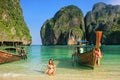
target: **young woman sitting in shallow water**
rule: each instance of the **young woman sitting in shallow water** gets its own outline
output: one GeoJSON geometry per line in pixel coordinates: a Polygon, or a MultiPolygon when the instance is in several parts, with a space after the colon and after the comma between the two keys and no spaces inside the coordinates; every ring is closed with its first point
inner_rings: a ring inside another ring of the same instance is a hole
{"type": "Polygon", "coordinates": [[[56,65],[54,63],[52,59],[50,59],[48,64],[47,67],[46,73],[51,76],[54,76],[55,74],[56,69],[56,65]]]}

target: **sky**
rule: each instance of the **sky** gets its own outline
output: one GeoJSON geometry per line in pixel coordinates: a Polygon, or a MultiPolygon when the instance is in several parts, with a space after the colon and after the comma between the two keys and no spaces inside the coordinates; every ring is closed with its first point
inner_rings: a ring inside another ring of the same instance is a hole
{"type": "Polygon", "coordinates": [[[69,5],[74,5],[81,9],[84,15],[85,16],[88,11],[92,10],[93,5],[99,2],[103,2],[107,4],[119,5],[120,4],[120,0],[20,0],[20,5],[22,9],[25,22],[27,25],[30,31],[30,33],[32,37],[32,45],[42,45],[42,43],[40,35],[40,30],[42,26],[45,21],[52,18],[56,13],[57,12],[62,8],[69,5]]]}

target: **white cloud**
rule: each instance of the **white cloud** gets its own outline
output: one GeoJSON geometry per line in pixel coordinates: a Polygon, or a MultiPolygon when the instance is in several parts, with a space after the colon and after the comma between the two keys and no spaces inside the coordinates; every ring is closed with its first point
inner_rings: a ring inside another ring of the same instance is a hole
{"type": "Polygon", "coordinates": [[[107,3],[114,5],[120,5],[120,0],[109,0],[109,2],[107,3]]]}

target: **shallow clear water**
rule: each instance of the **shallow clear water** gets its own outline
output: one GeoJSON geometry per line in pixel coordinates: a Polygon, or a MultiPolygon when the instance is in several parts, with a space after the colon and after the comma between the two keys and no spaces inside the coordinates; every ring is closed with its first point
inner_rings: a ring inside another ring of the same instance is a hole
{"type": "Polygon", "coordinates": [[[81,76],[92,75],[96,75],[98,74],[104,76],[104,75],[106,76],[115,75],[112,77],[115,77],[120,76],[120,45],[107,45],[109,46],[103,45],[101,48],[102,51],[104,56],[101,62],[101,66],[98,67],[93,70],[87,67],[81,66],[77,64],[74,65],[76,66],[72,66],[72,61],[71,56],[72,54],[75,50],[73,46],[31,46],[26,48],[27,50],[28,55],[28,59],[26,60],[22,60],[9,63],[3,64],[0,65],[0,74],[12,73],[17,74],[43,74],[44,69],[45,69],[49,59],[52,58],[57,67],[57,74],[69,74],[73,73],[78,75],[79,74],[83,75],[81,76]]]}

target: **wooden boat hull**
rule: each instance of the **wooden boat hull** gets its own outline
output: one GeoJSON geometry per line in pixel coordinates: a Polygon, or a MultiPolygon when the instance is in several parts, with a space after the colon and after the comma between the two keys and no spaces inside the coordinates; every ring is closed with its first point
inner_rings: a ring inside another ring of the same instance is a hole
{"type": "Polygon", "coordinates": [[[22,58],[17,55],[11,54],[7,52],[0,51],[0,64],[1,64],[14,61],[19,60],[22,58]]]}
{"type": "Polygon", "coordinates": [[[96,56],[94,54],[93,50],[83,53],[77,53],[77,54],[73,56],[76,62],[77,62],[83,65],[88,66],[92,68],[94,68],[96,64],[96,56]]]}
{"type": "MultiPolygon", "coordinates": [[[[76,57],[74,58],[75,60],[76,61],[81,64],[92,67],[93,69],[96,65],[96,61],[97,62],[100,62],[100,59],[98,59],[94,51],[94,49],[91,50],[83,53],[80,53],[79,50],[80,47],[77,47],[77,51],[74,55],[73,57],[76,57]],[[98,61],[98,60],[99,60],[99,61],[98,61]]],[[[100,45],[101,45],[100,40],[101,42],[102,31],[97,31],[96,34],[96,44],[95,48],[99,49],[100,45]]],[[[97,63],[97,64],[98,64],[99,63],[97,63]]]]}

